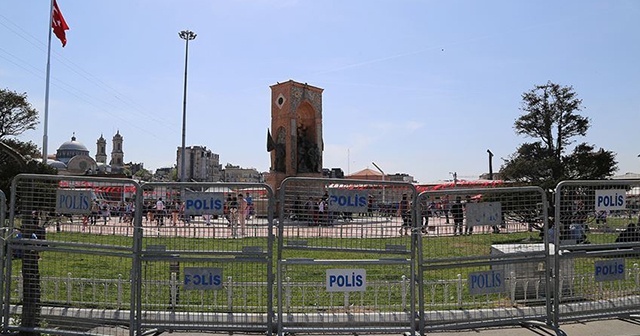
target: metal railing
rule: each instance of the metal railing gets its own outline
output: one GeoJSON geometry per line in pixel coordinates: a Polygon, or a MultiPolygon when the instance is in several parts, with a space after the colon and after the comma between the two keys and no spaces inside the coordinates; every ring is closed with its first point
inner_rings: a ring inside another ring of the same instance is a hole
{"type": "Polygon", "coordinates": [[[544,191],[534,187],[437,190],[418,194],[412,185],[403,183],[304,178],[285,179],[277,195],[264,184],[184,183],[154,183],[139,185],[129,180],[21,174],[13,180],[8,221],[4,196],[0,192],[0,223],[4,223],[2,241],[3,332],[27,331],[51,334],[136,335],[174,331],[289,333],[423,333],[453,329],[478,328],[520,324],[545,327],[561,335],[560,324],[575,319],[635,316],[640,307],[640,232],[634,233],[640,202],[640,181],[569,181],[559,184],[551,213],[544,191]],[[89,197],[92,204],[128,202],[132,209],[110,207],[110,213],[99,208],[74,209],[73,197],[89,197]],[[254,210],[226,202],[241,193],[253,196],[254,210]],[[597,201],[605,199],[610,208],[603,217],[597,201]],[[300,200],[315,200],[309,209],[300,200]],[[156,208],[160,197],[164,204],[163,212],[156,208]],[[58,203],[67,199],[67,209],[58,203]],[[460,195],[460,206],[452,206],[460,195]],[[405,213],[403,204],[411,204],[405,213]]]}
{"type": "Polygon", "coordinates": [[[535,233],[544,231],[547,226],[546,195],[539,187],[512,187],[508,188],[478,188],[423,192],[418,197],[416,210],[418,221],[416,229],[423,238],[418,240],[419,284],[419,310],[421,314],[421,331],[426,331],[510,325],[534,324],[557,330],[551,319],[551,280],[548,266],[551,255],[546,237],[541,238],[535,233]],[[510,309],[513,305],[536,306],[535,309],[510,309]],[[434,215],[434,207],[444,214],[434,215]],[[458,280],[454,282],[447,280],[454,277],[458,280]]]}
{"type": "Polygon", "coordinates": [[[627,317],[637,317],[640,312],[640,297],[638,293],[639,276],[637,271],[640,260],[640,236],[637,205],[640,197],[640,180],[608,180],[604,181],[561,181],[556,188],[554,222],[552,233],[558,257],[555,261],[555,267],[558,271],[554,280],[554,291],[559,299],[554,301],[555,318],[560,322],[564,322],[584,318],[627,317]],[[571,265],[570,269],[561,265],[571,265]]]}

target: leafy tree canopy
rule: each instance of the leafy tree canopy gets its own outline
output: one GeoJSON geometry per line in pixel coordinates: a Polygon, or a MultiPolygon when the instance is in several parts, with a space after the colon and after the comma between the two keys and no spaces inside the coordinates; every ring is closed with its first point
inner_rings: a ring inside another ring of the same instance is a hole
{"type": "Polygon", "coordinates": [[[57,175],[57,170],[37,160],[31,160],[31,158],[41,158],[41,153],[37,145],[32,142],[23,142],[13,138],[28,130],[33,130],[38,123],[38,113],[27,100],[26,93],[19,94],[14,91],[4,89],[0,89],[0,140],[25,158],[26,162],[17,162],[9,158],[9,156],[0,149],[0,188],[9,199],[10,186],[12,179],[18,174],[23,173],[46,174],[57,175]]]}
{"type": "MultiPolygon", "coordinates": [[[[41,174],[56,175],[58,170],[37,160],[27,160],[25,165],[22,165],[12,160],[0,160],[0,188],[8,199],[10,198],[10,190],[11,182],[15,176],[21,173],[41,174]]],[[[23,156],[27,156],[32,155],[32,150],[39,151],[36,145],[30,142],[24,143],[14,140],[1,140],[5,143],[8,144],[23,156]]]]}
{"type": "Polygon", "coordinates": [[[41,149],[32,141],[24,142],[12,138],[2,139],[3,142],[11,147],[23,156],[28,159],[29,157],[34,158],[40,158],[42,155],[41,149]]]}
{"type": "Polygon", "coordinates": [[[552,190],[561,181],[567,179],[602,179],[612,176],[617,169],[617,163],[614,152],[594,148],[595,146],[585,143],[581,143],[570,149],[577,136],[585,136],[590,126],[590,119],[579,114],[582,109],[582,101],[571,86],[561,86],[550,81],[543,85],[537,85],[530,91],[523,93],[521,111],[525,113],[515,121],[514,127],[517,134],[527,136],[538,140],[533,142],[521,144],[517,149],[503,164],[500,171],[505,179],[537,185],[546,190],[552,190]]]}
{"type": "Polygon", "coordinates": [[[33,130],[38,123],[38,112],[27,100],[27,94],[25,93],[20,94],[16,92],[5,89],[0,89],[0,140],[8,136],[17,136],[28,130],[33,130]]]}
{"type": "Polygon", "coordinates": [[[135,177],[140,179],[144,181],[151,181],[153,174],[148,170],[143,168],[136,172],[136,174],[134,174],[135,177]]]}

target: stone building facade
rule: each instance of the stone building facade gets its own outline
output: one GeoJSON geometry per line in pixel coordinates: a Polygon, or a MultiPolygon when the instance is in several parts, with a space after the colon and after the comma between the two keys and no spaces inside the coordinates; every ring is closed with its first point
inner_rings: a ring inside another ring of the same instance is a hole
{"type": "MultiPolygon", "coordinates": [[[[201,146],[191,146],[189,147],[185,147],[185,181],[212,182],[218,182],[222,180],[221,167],[219,160],[219,154],[214,153],[205,147],[201,146]]],[[[177,167],[178,178],[179,180],[182,169],[182,148],[178,146],[177,153],[177,167]]]]}

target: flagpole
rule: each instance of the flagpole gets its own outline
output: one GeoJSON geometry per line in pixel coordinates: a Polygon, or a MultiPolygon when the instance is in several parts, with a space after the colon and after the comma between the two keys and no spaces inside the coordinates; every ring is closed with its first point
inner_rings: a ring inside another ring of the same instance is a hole
{"type": "Polygon", "coordinates": [[[54,0],[51,0],[50,3],[49,20],[48,29],[48,47],[47,56],[46,73],[45,96],[44,119],[43,146],[42,154],[44,164],[48,163],[47,151],[48,137],[48,113],[49,103],[50,69],[51,41],[52,30],[53,10],[53,6],[54,0]]]}

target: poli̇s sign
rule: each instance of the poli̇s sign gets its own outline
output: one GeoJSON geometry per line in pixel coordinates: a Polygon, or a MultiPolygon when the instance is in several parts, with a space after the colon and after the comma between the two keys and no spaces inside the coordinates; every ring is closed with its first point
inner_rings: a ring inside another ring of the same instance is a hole
{"type": "Polygon", "coordinates": [[[329,292],[345,292],[366,291],[366,269],[328,269],[326,272],[326,290],[329,292]]]}
{"type": "Polygon", "coordinates": [[[60,189],[59,189],[56,191],[56,212],[63,214],[89,214],[91,211],[91,207],[92,203],[95,198],[93,191],[89,190],[60,189]]]}
{"type": "Polygon", "coordinates": [[[610,189],[608,190],[596,190],[595,205],[595,211],[608,210],[626,210],[626,191],[621,189],[610,189]]]}
{"type": "Polygon", "coordinates": [[[183,286],[185,290],[218,290],[222,289],[222,268],[191,267],[184,267],[184,277],[183,286]]]}
{"type": "Polygon", "coordinates": [[[185,215],[201,215],[205,214],[216,215],[222,215],[224,208],[224,193],[208,192],[186,192],[184,200],[185,215]]]}
{"type": "Polygon", "coordinates": [[[467,203],[466,208],[467,224],[471,226],[486,225],[495,226],[500,225],[502,220],[501,207],[501,202],[483,202],[481,203],[467,203]]]}
{"type": "Polygon", "coordinates": [[[498,270],[494,270],[490,271],[485,271],[475,272],[469,273],[468,285],[470,294],[473,295],[497,293],[501,293],[506,292],[506,288],[504,276],[502,271],[498,270]]]}
{"type": "Polygon", "coordinates": [[[594,266],[594,271],[595,281],[601,282],[606,281],[620,280],[624,280],[625,276],[625,259],[615,259],[613,260],[606,260],[596,261],[594,266]]]}
{"type": "Polygon", "coordinates": [[[329,197],[329,208],[331,211],[346,212],[367,212],[367,202],[368,194],[359,190],[350,190],[330,188],[328,193],[329,197]]]}

